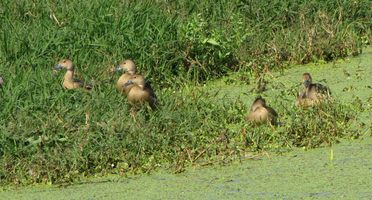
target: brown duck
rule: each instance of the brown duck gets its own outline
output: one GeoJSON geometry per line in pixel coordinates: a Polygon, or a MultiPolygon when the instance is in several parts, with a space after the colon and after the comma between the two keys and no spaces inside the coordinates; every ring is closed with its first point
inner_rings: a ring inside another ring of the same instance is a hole
{"type": "Polygon", "coordinates": [[[308,73],[304,73],[303,76],[303,85],[304,87],[302,92],[300,92],[296,100],[296,106],[305,107],[315,106],[318,105],[326,99],[330,97],[331,93],[328,87],[318,83],[312,83],[312,78],[310,74],[308,73]]]}
{"type": "Polygon", "coordinates": [[[256,98],[251,107],[250,112],[247,117],[247,121],[257,124],[267,123],[268,122],[272,125],[277,125],[277,119],[278,115],[275,110],[270,107],[266,105],[266,103],[265,99],[260,96],[256,98]]]}
{"type": "Polygon", "coordinates": [[[128,97],[128,101],[133,105],[141,105],[143,104],[148,103],[151,108],[154,109],[157,107],[157,98],[153,90],[150,85],[150,84],[146,83],[144,77],[141,75],[132,75],[128,81],[123,85],[125,89],[125,91],[128,91],[127,95],[128,97]]]}
{"type": "Polygon", "coordinates": [[[60,71],[58,70],[66,69],[67,71],[65,75],[64,76],[63,86],[64,88],[69,90],[71,89],[84,88],[88,90],[92,89],[92,86],[84,83],[83,81],[79,80],[74,78],[75,73],[74,70],[74,65],[72,61],[68,59],[62,59],[62,60],[58,62],[58,63],[54,68],[54,70],[60,71]]]}
{"type": "Polygon", "coordinates": [[[115,72],[119,72],[123,71],[124,72],[120,77],[117,82],[116,87],[118,90],[120,92],[124,94],[128,94],[129,90],[125,87],[124,88],[124,84],[128,82],[128,81],[132,76],[136,74],[136,67],[133,61],[131,60],[124,60],[117,66],[115,68],[115,72]]]}

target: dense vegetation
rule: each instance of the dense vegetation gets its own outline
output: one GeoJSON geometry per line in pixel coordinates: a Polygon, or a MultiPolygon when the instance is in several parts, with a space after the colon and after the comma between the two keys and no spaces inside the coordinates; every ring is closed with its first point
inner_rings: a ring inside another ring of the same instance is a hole
{"type": "Polygon", "coordinates": [[[165,163],[179,173],[185,165],[196,163],[205,164],[216,162],[225,162],[241,156],[244,152],[270,148],[298,146],[313,147],[331,143],[343,135],[349,121],[353,116],[351,109],[343,105],[329,106],[307,110],[288,110],[282,107],[287,123],[276,129],[265,127],[251,127],[243,121],[248,108],[239,99],[216,103],[215,94],[188,86],[219,77],[231,71],[239,71],[257,78],[270,70],[280,69],[291,63],[300,63],[328,61],[341,57],[359,54],[363,45],[371,42],[372,14],[370,1],[261,1],[132,1],[109,0],[105,1],[54,1],[2,0],[0,4],[0,72],[7,83],[0,90],[0,178],[3,183],[62,182],[71,181],[82,176],[99,173],[147,172],[165,163]],[[131,117],[126,100],[115,91],[113,84],[116,77],[108,72],[118,61],[131,57],[156,88],[161,102],[161,109],[151,113],[145,108],[139,111],[135,118],[131,117]],[[96,84],[94,90],[89,93],[81,91],[64,91],[61,86],[61,76],[52,73],[51,68],[60,58],[71,58],[84,78],[96,84]],[[299,120],[307,123],[295,123],[299,120]]]}

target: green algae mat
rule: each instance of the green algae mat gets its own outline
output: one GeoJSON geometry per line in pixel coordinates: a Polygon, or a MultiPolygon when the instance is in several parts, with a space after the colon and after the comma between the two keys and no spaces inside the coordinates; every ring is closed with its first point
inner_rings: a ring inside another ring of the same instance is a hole
{"type": "MultiPolygon", "coordinates": [[[[316,199],[320,198],[333,199],[372,199],[372,143],[371,130],[372,122],[371,118],[372,84],[372,49],[368,48],[358,57],[338,61],[326,64],[314,64],[302,66],[295,66],[281,73],[274,73],[268,85],[269,93],[264,96],[269,100],[275,100],[277,93],[277,87],[290,87],[298,82],[303,72],[309,72],[313,75],[314,81],[325,80],[332,90],[334,97],[348,104],[358,97],[365,106],[364,111],[360,112],[357,120],[365,125],[360,128],[361,138],[353,140],[345,139],[332,147],[313,149],[309,150],[299,149],[280,155],[273,153],[268,153],[254,159],[244,160],[225,166],[221,166],[190,168],[184,173],[178,174],[172,174],[168,171],[161,171],[148,175],[99,178],[65,187],[51,186],[35,186],[7,189],[0,193],[0,199],[316,199]]],[[[253,87],[248,85],[244,86],[225,83],[227,79],[232,79],[237,75],[232,75],[223,79],[205,84],[206,88],[219,90],[221,96],[231,98],[247,98],[246,103],[250,102],[254,98],[243,95],[253,87]]]]}
{"type": "Polygon", "coordinates": [[[114,178],[100,179],[89,183],[79,184],[67,187],[29,187],[0,193],[0,199],[265,199],[269,198],[278,199],[322,198],[345,199],[372,199],[372,154],[372,137],[363,140],[343,141],[332,148],[322,148],[305,151],[299,149],[281,156],[269,155],[257,160],[249,160],[223,167],[209,167],[201,169],[190,169],[186,172],[176,175],[165,172],[158,172],[151,175],[143,175],[138,177],[124,178],[114,178]]]}

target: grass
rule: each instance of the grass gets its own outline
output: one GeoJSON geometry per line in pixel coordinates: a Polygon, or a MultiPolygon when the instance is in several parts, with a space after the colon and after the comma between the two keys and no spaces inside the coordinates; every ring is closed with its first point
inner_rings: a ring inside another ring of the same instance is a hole
{"type": "Polygon", "coordinates": [[[249,77],[258,77],[270,70],[279,70],[291,63],[301,63],[327,61],[359,53],[363,44],[369,44],[371,40],[370,1],[319,3],[315,1],[265,2],[223,1],[205,1],[201,3],[196,1],[153,2],[149,1],[130,2],[114,1],[68,1],[64,2],[46,1],[38,2],[5,0],[0,3],[1,22],[0,37],[0,71],[7,83],[1,88],[0,95],[0,177],[3,183],[29,184],[37,182],[59,183],[73,181],[83,176],[111,173],[120,174],[148,172],[160,166],[170,167],[174,172],[181,172],[186,165],[195,164],[224,163],[237,158],[245,151],[297,146],[314,147],[324,144],[330,144],[343,135],[349,120],[353,118],[353,111],[343,104],[327,105],[323,108],[305,111],[280,108],[289,123],[275,130],[266,127],[252,128],[243,121],[248,108],[239,98],[221,102],[215,101],[217,93],[201,89],[197,84],[221,77],[232,71],[237,71],[249,77]],[[161,104],[160,109],[151,113],[145,108],[139,111],[135,120],[131,118],[126,100],[115,91],[114,86],[115,77],[108,70],[119,61],[131,57],[156,88],[161,104]],[[71,57],[82,77],[96,85],[92,92],[66,91],[61,88],[61,74],[52,74],[52,67],[60,58],[71,57]],[[228,141],[219,139],[220,135],[227,136],[228,141]],[[298,120],[308,122],[300,126],[298,120]],[[326,113],[319,118],[320,113],[326,113]],[[314,134],[321,133],[321,137],[314,134]]]}

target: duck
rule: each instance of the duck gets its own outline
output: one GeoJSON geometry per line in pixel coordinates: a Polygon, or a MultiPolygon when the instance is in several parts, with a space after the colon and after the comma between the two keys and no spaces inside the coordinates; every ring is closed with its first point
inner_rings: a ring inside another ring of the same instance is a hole
{"type": "Polygon", "coordinates": [[[299,107],[304,107],[304,108],[318,105],[331,96],[331,92],[329,88],[328,87],[318,83],[312,83],[312,78],[310,74],[311,73],[304,73],[302,77],[303,81],[303,89],[298,95],[296,100],[295,105],[299,107]]]}
{"type": "Polygon", "coordinates": [[[154,91],[149,83],[146,83],[144,76],[140,75],[132,75],[128,81],[123,85],[125,91],[128,91],[127,96],[128,101],[133,105],[142,105],[146,103],[154,110],[157,106],[157,98],[154,91]]]}
{"type": "Polygon", "coordinates": [[[266,105],[266,100],[260,96],[258,96],[254,101],[252,105],[251,106],[250,111],[246,119],[249,122],[256,124],[270,123],[270,125],[277,125],[277,119],[278,115],[276,111],[272,108],[266,105]]]}
{"type": "Polygon", "coordinates": [[[86,84],[82,81],[74,78],[75,73],[74,70],[74,66],[73,62],[69,59],[63,59],[59,61],[57,65],[54,66],[54,70],[59,71],[63,69],[66,69],[67,71],[65,75],[64,76],[63,87],[68,90],[76,89],[79,88],[83,88],[87,90],[91,90],[92,89],[92,85],[88,84],[86,84]]]}
{"type": "Polygon", "coordinates": [[[135,64],[132,60],[128,59],[121,62],[116,66],[114,70],[115,72],[119,72],[123,71],[124,73],[121,75],[116,84],[116,87],[119,92],[126,95],[129,91],[125,86],[124,88],[124,84],[128,82],[132,77],[134,75],[137,73],[136,65],[135,64]]]}

